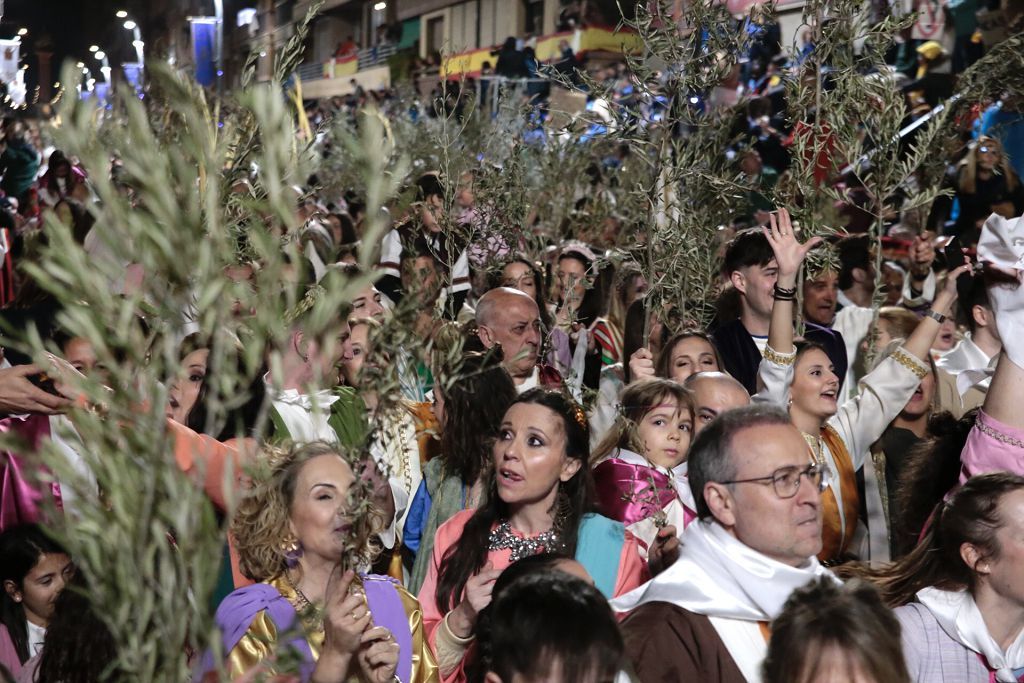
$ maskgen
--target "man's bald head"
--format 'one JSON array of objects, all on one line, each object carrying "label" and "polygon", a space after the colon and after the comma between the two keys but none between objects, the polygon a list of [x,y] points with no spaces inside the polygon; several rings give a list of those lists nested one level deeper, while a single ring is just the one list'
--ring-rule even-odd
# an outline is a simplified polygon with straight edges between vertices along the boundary
[{"label": "man's bald head", "polygon": [[693,394],[695,410],[694,433],[698,432],[724,410],[750,405],[750,397],[743,385],[733,377],[723,372],[702,372],[691,375],[684,384]]},{"label": "man's bald head", "polygon": [[536,302],[528,295],[519,290],[500,286],[485,293],[478,302],[475,315],[480,341],[488,349],[500,344],[508,371],[519,384],[529,377],[535,368],[541,339],[539,310]]},{"label": "man's bald head", "polygon": [[488,325],[493,323],[495,311],[499,310],[510,303],[525,300],[531,303],[535,309],[537,304],[531,297],[520,290],[509,287],[497,287],[486,292],[478,301],[475,312],[475,319],[478,325]]}]

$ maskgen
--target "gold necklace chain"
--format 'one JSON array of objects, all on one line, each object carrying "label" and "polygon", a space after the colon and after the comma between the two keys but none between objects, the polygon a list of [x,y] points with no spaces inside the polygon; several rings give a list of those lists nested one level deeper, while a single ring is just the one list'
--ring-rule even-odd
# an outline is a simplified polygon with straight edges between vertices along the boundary
[{"label": "gold necklace chain", "polygon": [[284,577],[286,582],[295,593],[301,610],[315,610],[314,606],[299,588],[286,571]]}]

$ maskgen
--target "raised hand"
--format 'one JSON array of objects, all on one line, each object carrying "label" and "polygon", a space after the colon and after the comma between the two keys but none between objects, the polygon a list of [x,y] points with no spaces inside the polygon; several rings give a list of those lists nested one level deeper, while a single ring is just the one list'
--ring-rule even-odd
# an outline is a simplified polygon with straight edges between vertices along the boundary
[{"label": "raised hand", "polygon": [[769,225],[763,228],[765,234],[772,248],[778,265],[780,286],[789,287],[795,284],[795,277],[808,252],[823,241],[821,237],[813,237],[802,244],[797,239],[788,210],[781,207],[777,212],[772,213],[769,218]]}]

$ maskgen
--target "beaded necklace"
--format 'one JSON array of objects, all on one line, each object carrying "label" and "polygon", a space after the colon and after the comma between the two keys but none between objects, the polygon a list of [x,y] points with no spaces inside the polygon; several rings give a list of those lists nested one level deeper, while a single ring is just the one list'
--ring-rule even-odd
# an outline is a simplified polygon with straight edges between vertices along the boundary
[{"label": "beaded necklace", "polygon": [[500,523],[491,533],[489,537],[488,551],[494,551],[507,549],[511,551],[510,562],[515,562],[521,559],[544,552],[556,552],[564,549],[564,545],[557,531],[553,528],[534,537],[526,538],[514,534],[507,520]]}]

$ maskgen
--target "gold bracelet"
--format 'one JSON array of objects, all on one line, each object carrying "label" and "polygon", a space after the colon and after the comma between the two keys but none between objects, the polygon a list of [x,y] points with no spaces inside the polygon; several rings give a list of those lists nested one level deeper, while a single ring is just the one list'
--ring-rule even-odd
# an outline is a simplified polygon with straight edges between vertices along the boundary
[{"label": "gold bracelet", "polygon": [[891,358],[908,369],[916,375],[918,379],[922,379],[929,374],[930,368],[926,366],[922,366],[922,362],[908,353],[902,346],[892,353]]},{"label": "gold bracelet", "polygon": [[795,353],[787,354],[781,354],[770,347],[766,346],[763,355],[764,359],[769,361],[769,362],[784,366],[791,366],[795,361],[796,355]]}]

